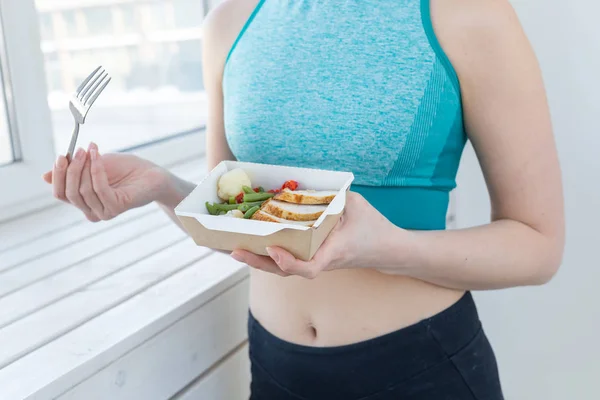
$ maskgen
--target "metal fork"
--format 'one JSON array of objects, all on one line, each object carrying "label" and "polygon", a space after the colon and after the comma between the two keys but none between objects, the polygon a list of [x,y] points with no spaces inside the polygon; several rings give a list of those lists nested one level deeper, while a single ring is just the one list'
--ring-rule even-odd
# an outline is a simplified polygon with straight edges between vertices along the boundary
[{"label": "metal fork", "polygon": [[66,157],[69,162],[71,161],[78,137],[80,125],[84,124],[87,115],[91,107],[110,81],[112,79],[102,66],[99,66],[83,81],[72,96],[69,103],[69,107],[75,121],[75,125]]}]

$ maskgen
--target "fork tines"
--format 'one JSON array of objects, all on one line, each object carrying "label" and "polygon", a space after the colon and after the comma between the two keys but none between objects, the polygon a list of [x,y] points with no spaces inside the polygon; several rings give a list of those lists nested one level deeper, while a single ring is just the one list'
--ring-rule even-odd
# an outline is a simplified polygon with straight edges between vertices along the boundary
[{"label": "fork tines", "polygon": [[102,66],[99,66],[83,81],[77,89],[75,95],[82,105],[87,107],[92,105],[108,84],[110,82],[111,78]]}]

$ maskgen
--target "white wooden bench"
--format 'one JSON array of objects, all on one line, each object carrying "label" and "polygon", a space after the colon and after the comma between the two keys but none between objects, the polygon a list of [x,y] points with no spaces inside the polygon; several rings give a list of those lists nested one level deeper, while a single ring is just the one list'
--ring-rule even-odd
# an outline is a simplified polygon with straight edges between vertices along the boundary
[{"label": "white wooden bench", "polygon": [[[61,205],[0,225],[0,400],[36,399],[135,400],[247,399],[249,380],[246,340],[248,277],[246,267],[226,256],[197,246],[154,205],[130,211],[112,221],[94,224],[87,222],[76,209]],[[178,166],[175,172],[193,181],[200,180],[200,162]]]}]

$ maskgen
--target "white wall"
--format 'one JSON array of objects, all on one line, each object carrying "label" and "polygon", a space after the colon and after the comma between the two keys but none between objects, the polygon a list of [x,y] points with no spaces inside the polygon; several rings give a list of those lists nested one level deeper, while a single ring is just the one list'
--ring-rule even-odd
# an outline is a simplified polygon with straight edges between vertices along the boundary
[{"label": "white wall", "polygon": [[[532,42],[543,69],[562,166],[566,200],[567,228],[567,243],[563,266],[554,280],[544,287],[476,293],[481,316],[499,361],[506,398],[512,400],[590,400],[600,398],[600,262],[599,252],[600,204],[600,27],[597,18],[600,13],[600,3],[595,0],[514,0],[513,3]],[[456,194],[457,224],[459,228],[489,222],[489,203],[484,183],[473,150],[468,148],[459,175],[459,188]]]}]

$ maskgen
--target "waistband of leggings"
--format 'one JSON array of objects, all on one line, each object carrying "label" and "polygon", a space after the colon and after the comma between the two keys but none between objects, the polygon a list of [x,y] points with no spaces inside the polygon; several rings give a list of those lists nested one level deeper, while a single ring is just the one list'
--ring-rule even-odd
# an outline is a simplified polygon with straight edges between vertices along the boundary
[{"label": "waistband of leggings", "polygon": [[459,300],[449,307],[435,315],[419,322],[396,331],[363,341],[346,345],[337,346],[321,347],[302,345],[286,341],[272,334],[255,319],[251,311],[249,311],[248,328],[250,332],[272,345],[289,352],[319,355],[329,355],[363,350],[375,346],[397,341],[418,343],[426,337],[433,336],[437,343],[449,354],[453,354],[465,345],[468,340],[476,335],[481,328],[477,310],[471,292],[466,292]]},{"label": "waistband of leggings", "polygon": [[431,335],[449,356],[454,354],[464,347],[481,329],[481,324],[476,306],[471,292],[466,292],[457,302],[445,310],[420,322],[426,327]]}]

